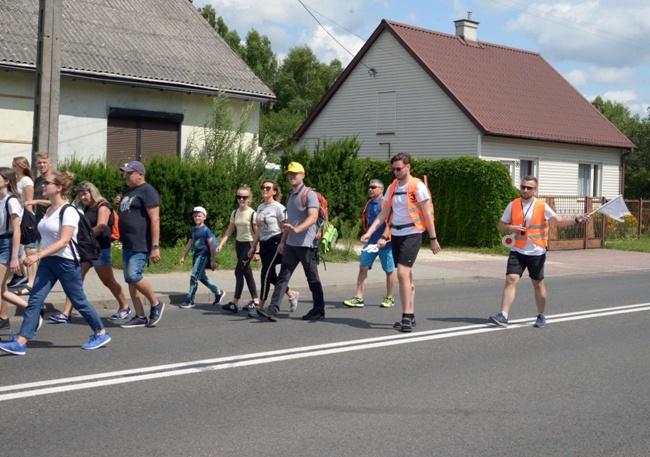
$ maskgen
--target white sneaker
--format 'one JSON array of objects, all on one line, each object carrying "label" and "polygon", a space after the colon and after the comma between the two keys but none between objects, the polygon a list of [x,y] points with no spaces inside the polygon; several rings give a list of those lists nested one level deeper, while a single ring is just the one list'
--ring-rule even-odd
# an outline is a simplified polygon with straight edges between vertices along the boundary
[{"label": "white sneaker", "polygon": [[254,318],[258,318],[260,317],[257,311],[257,307],[252,309],[248,312],[248,316]]},{"label": "white sneaker", "polygon": [[294,290],[294,297],[289,299],[290,307],[290,312],[294,312],[297,309],[299,300],[300,294],[299,292]]}]

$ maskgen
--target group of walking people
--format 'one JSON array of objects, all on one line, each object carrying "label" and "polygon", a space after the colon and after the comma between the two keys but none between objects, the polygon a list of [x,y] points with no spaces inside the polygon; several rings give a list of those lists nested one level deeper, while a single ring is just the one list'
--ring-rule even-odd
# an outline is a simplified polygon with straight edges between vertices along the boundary
[{"label": "group of walking people", "polygon": [[[91,267],[95,268],[102,282],[116,298],[119,308],[110,319],[118,321],[128,319],[121,328],[152,327],[161,321],[165,307],[142,274],[147,261],[160,262],[160,198],[157,190],[146,182],[144,165],[136,160],[122,166],[128,190],[114,199],[120,208],[119,226],[124,274],[134,311],[129,308],[124,291],[112,275],[110,238],[115,219],[113,208],[92,183],[82,182],[76,189],[78,207],[83,209],[100,244],[100,258],[89,263],[79,261],[76,244],[80,216],[77,210],[67,210],[74,174],[50,170],[48,154],[39,154],[36,162],[41,175],[33,184],[32,195],[26,185],[19,187],[16,178],[31,175],[25,158],[16,158],[13,169],[0,167],[0,206],[7,209],[0,212],[0,268],[2,307],[0,311],[0,328],[9,324],[6,302],[25,309],[23,322],[16,338],[0,345],[0,350],[19,355],[25,354],[27,344],[42,323],[44,300],[56,282],[61,281],[67,300],[64,310],[50,319],[59,323],[69,323],[72,309],[77,309],[94,332],[84,349],[95,349],[106,345],[111,339],[96,311],[88,302],[82,286],[83,279]],[[213,303],[234,314],[243,308],[251,316],[277,322],[283,297],[288,296],[290,313],[297,309],[300,294],[288,286],[297,265],[302,265],[312,296],[313,306],[301,319],[311,321],[325,319],[324,294],[318,271],[318,220],[320,203],[316,193],[304,184],[305,170],[301,163],[291,162],[285,172],[291,188],[285,207],[281,202],[282,194],[277,182],[266,178],[260,185],[263,201],[255,211],[251,206],[252,192],[249,186],[241,186],[236,193],[237,208],[232,212],[228,226],[219,244],[205,222],[208,213],[203,206],[193,207],[193,225],[180,264],[192,250],[193,262],[189,293],[180,308],[193,308],[199,281],[204,284],[216,295]],[[393,288],[397,279],[403,316],[392,327],[403,332],[411,332],[416,325],[413,270],[426,230],[433,255],[442,251],[436,235],[432,197],[425,183],[410,174],[411,156],[401,152],[390,159],[395,178],[386,191],[381,181],[373,178],[368,185],[369,199],[363,211],[364,232],[356,295],[342,304],[348,308],[362,308],[368,272],[378,256],[386,276],[386,295],[379,306],[386,308],[394,306]],[[536,199],[537,179],[526,175],[520,185],[521,197],[509,203],[497,227],[501,232],[515,232],[514,241],[508,261],[500,312],[488,320],[505,328],[519,279],[528,268],[534,288],[538,314],[535,326],[544,328],[546,296],[543,271],[550,222],[567,227],[588,221],[592,214],[584,214],[574,218],[562,218],[541,200]],[[216,267],[215,256],[234,233],[237,259],[235,291],[230,302],[221,305],[226,293],[209,279],[205,270]],[[29,244],[21,263],[20,224],[23,212],[36,209],[41,250]],[[31,272],[37,266],[26,287],[30,295],[27,303],[7,288],[6,281],[10,272],[19,275],[21,267]],[[249,263],[262,260],[260,296]],[[239,305],[245,284],[252,298],[244,307]],[[144,297],[150,305],[149,317],[144,311]],[[272,284],[274,289],[267,307]]]}]

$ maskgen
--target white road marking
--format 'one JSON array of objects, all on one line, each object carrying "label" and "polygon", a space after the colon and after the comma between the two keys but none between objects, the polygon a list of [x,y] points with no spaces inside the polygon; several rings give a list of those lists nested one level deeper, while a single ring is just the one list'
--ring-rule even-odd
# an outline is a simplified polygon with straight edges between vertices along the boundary
[{"label": "white road marking", "polygon": [[[519,328],[530,327],[535,319],[528,318],[511,321],[506,329],[488,323],[420,332],[409,334],[402,333],[395,335],[301,347],[195,361],[118,371],[5,386],[0,387],[0,392],[13,392],[0,395],[0,401],[4,401],[58,393],[183,375],[304,358],[419,342]],[[643,311],[650,311],[650,303],[638,304],[553,315],[547,317],[547,323],[555,323]]]}]

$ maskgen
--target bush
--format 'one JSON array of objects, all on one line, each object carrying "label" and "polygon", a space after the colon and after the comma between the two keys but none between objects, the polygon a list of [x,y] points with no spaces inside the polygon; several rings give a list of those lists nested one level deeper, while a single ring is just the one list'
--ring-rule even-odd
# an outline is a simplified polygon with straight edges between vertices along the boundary
[{"label": "bush", "polygon": [[[227,227],[232,210],[236,208],[234,198],[237,188],[247,183],[253,191],[253,208],[261,201],[258,183],[267,178],[276,178],[286,196],[291,188],[284,174],[274,176],[264,168],[263,154],[240,148],[236,153],[189,156],[183,159],[177,157],[157,156],[145,161],[147,182],[156,188],[161,196],[161,246],[172,247],[180,240],[185,243],[192,224],[190,213],[194,206],[203,205],[208,213],[207,224],[219,238]],[[427,176],[435,209],[437,235],[444,246],[492,247],[500,244],[501,236],[497,229],[499,218],[509,202],[518,196],[506,167],[498,162],[485,161],[477,158],[463,157],[455,159],[443,159],[437,160],[413,159],[411,173],[417,177]],[[312,155],[304,147],[296,150],[288,146],[279,159],[284,170],[291,161],[300,162],[306,169],[305,183],[320,191],[328,201],[331,221],[343,236],[357,239],[361,232],[361,213],[367,200],[367,184],[372,179],[382,179],[387,189],[394,178],[389,161],[357,157],[360,145],[355,137],[334,142],[324,141]],[[84,180],[92,181],[108,200],[126,190],[122,173],[116,168],[103,164],[73,161],[61,166],[76,173],[75,185]],[[356,235],[348,234],[356,229]]]}]

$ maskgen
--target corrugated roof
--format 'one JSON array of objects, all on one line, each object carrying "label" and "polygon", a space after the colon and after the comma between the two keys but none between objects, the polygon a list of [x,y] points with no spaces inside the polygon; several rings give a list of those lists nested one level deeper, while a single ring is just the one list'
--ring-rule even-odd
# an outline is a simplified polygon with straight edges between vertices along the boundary
[{"label": "corrugated roof", "polygon": [[483,134],[607,147],[631,149],[635,145],[610,122],[545,60],[538,53],[482,42],[465,42],[461,37],[384,20],[296,135],[300,136],[372,45],[382,32],[389,31],[451,98]]},{"label": "corrugated roof", "polygon": [[[219,90],[270,99],[276,98],[271,90],[266,86],[202,17],[189,0],[63,0],[61,49],[62,73],[101,77],[209,90]],[[0,65],[34,68],[36,60],[38,16],[38,0],[13,0],[0,2]]]}]

